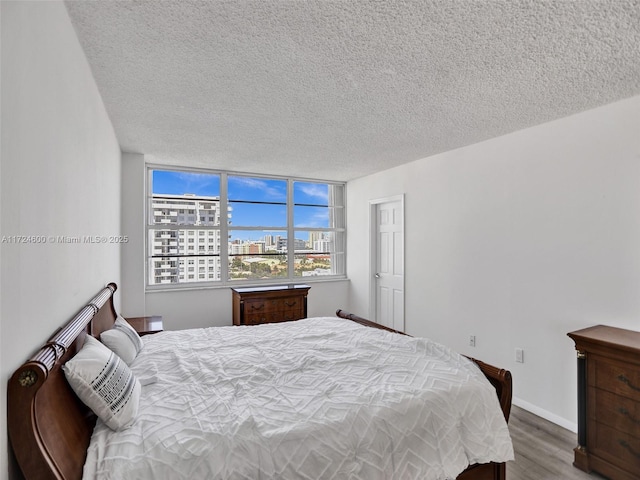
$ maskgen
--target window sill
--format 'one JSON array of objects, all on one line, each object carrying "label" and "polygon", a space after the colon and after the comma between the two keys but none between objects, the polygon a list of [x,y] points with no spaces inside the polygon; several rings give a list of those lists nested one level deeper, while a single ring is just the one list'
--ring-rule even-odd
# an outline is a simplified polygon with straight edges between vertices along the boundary
[{"label": "window sill", "polygon": [[212,284],[205,283],[160,285],[146,286],[145,290],[145,294],[150,294],[183,291],[216,290],[223,289],[228,289],[234,287],[265,287],[278,285],[299,284],[312,284],[336,282],[347,282],[351,280],[346,276],[333,276],[329,278],[315,277],[300,277],[293,279],[281,279],[281,281],[265,282],[231,282]]}]

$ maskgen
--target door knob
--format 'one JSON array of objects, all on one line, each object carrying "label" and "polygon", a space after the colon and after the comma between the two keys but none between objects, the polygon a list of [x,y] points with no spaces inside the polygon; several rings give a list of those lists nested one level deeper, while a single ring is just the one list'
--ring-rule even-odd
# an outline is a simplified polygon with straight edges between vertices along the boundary
[{"label": "door knob", "polygon": [[376,273],[375,276],[375,278],[380,278],[380,274],[378,273]]}]

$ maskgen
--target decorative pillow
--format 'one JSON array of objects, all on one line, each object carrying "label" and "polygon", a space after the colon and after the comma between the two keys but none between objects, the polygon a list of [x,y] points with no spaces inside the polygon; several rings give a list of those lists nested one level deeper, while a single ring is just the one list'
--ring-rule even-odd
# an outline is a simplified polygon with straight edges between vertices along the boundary
[{"label": "decorative pillow", "polygon": [[111,350],[129,365],[130,365],[143,347],[143,343],[139,335],[131,325],[119,315],[118,316],[112,328],[104,332],[100,336],[100,340]]},{"label": "decorative pillow", "polygon": [[141,388],[140,383],[123,360],[92,336],[87,334],[84,345],[79,352],[62,367],[68,382],[80,399],[112,430],[121,430],[131,425],[134,421],[137,414]]}]

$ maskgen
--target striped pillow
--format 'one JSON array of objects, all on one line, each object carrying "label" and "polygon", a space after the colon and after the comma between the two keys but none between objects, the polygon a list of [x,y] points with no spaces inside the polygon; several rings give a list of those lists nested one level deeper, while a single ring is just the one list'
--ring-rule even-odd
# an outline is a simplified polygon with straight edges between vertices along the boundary
[{"label": "striped pillow", "polygon": [[100,336],[100,340],[110,349],[115,353],[129,365],[130,365],[143,347],[143,343],[139,335],[131,325],[119,315],[118,316],[112,328],[104,332]]},{"label": "striped pillow", "polygon": [[121,430],[131,425],[135,420],[137,414],[141,388],[140,383],[123,360],[93,337],[87,334],[83,348],[62,367],[68,382],[80,399],[112,430]]}]

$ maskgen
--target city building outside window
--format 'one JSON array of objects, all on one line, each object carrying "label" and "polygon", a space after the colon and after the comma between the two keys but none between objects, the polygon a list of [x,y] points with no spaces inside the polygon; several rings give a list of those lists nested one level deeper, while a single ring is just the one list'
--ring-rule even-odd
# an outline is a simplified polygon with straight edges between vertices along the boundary
[{"label": "city building outside window", "polygon": [[[332,278],[345,276],[345,185],[338,183],[202,171],[172,170],[150,167],[148,171],[147,234],[147,283],[149,288],[191,285],[195,283],[206,285],[226,285],[307,281],[315,277]],[[195,258],[201,266],[197,277],[192,273]]]}]

